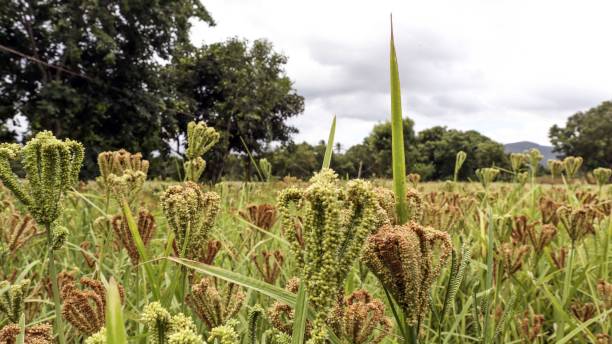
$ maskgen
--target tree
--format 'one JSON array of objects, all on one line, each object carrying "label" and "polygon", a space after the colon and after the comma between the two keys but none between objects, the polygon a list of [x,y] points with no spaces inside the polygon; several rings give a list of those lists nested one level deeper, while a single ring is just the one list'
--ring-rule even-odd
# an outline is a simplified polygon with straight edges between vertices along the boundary
[{"label": "tree", "polygon": [[[358,159],[354,162],[356,171],[361,161],[361,174],[364,178],[373,176],[381,178],[392,176],[391,131],[391,125],[390,120],[382,123],[375,125],[370,134],[364,140],[363,145],[366,147],[360,147],[352,148],[347,151],[347,155],[351,155]],[[416,158],[415,141],[414,122],[406,117],[403,121],[405,156],[407,166],[415,162]],[[358,151],[361,156],[357,156]]]},{"label": "tree", "polygon": [[502,145],[479,133],[473,130],[463,132],[455,129],[448,129],[445,127],[437,126],[432,128],[424,130],[418,134],[417,139],[418,162],[422,164],[421,166],[433,165],[433,169],[427,169],[430,178],[435,179],[445,179],[453,177],[456,154],[461,150],[466,152],[468,157],[460,171],[459,178],[465,179],[474,177],[474,172],[477,168],[490,166],[494,165],[502,167],[506,167],[508,163],[507,158]]},{"label": "tree", "polygon": [[[288,57],[274,51],[271,43],[265,40],[257,40],[250,44],[245,40],[233,38],[225,42],[208,45],[198,49],[191,49],[176,57],[168,73],[175,80],[170,84],[176,84],[175,91],[182,103],[175,107],[167,117],[173,121],[168,127],[173,128],[170,132],[178,142],[184,135],[185,122],[192,119],[205,121],[209,125],[215,127],[221,134],[221,139],[207,159],[208,165],[205,174],[214,179],[220,178],[224,171],[224,162],[231,152],[246,153],[245,144],[252,155],[262,154],[271,142],[285,143],[298,130],[286,124],[286,120],[303,112],[304,106],[303,96],[298,95],[284,69]],[[244,154],[245,163],[250,166],[248,155]]]},{"label": "tree", "polygon": [[298,144],[290,142],[269,152],[265,155],[272,165],[272,170],[275,175],[281,177],[288,176],[292,176],[303,179],[307,179],[311,177],[313,173],[321,168],[326,145],[322,141],[318,145],[313,146],[305,142]]},{"label": "tree", "polygon": [[612,137],[610,134],[612,131],[612,101],[606,101],[596,107],[590,109],[586,112],[579,112],[569,117],[565,127],[560,127],[556,125],[550,128],[549,136],[554,147],[554,152],[561,153],[565,156],[581,156],[584,160],[584,164],[587,168],[592,169],[599,167],[612,167]]},{"label": "tree", "polygon": [[166,80],[160,79],[162,63],[170,59],[178,46],[189,46],[189,31],[193,18],[214,25],[211,17],[198,0],[152,1],[141,0],[123,1],[114,0],[102,1],[60,0],[41,1],[27,0],[6,0],[0,8],[0,123],[5,124],[19,114],[26,118],[33,133],[47,128],[60,137],[69,137],[81,141],[86,147],[85,176],[90,177],[96,173],[96,156],[100,151],[122,147],[134,151],[141,151],[147,158],[156,150],[163,154],[168,151],[163,138],[161,112],[173,104]]}]

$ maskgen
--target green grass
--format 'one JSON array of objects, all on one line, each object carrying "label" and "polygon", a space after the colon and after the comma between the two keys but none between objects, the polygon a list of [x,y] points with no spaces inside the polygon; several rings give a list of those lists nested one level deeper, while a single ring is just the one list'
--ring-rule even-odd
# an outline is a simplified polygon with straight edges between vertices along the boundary
[{"label": "green grass", "polygon": [[[594,221],[594,234],[589,234],[576,245],[570,284],[566,283],[566,270],[554,267],[552,253],[571,244],[561,225],[556,236],[538,258],[532,252],[521,261],[521,267],[508,278],[498,271],[500,256],[497,250],[503,242],[511,242],[512,218],[525,214],[533,223],[541,219],[540,210],[530,211],[532,189],[508,183],[494,183],[488,192],[485,206],[483,188],[477,183],[456,183],[454,193],[447,192],[447,183],[420,183],[418,191],[425,199],[446,194],[465,198],[459,205],[465,207],[457,225],[451,231],[456,252],[461,253],[462,243],[470,243],[472,255],[452,301],[447,302],[447,290],[451,273],[450,264],[444,268],[431,293],[432,303],[421,333],[421,342],[478,343],[484,338],[491,343],[508,343],[521,341],[520,320],[527,314],[543,314],[544,323],[536,342],[542,343],[560,341],[565,343],[594,341],[596,334],[610,332],[609,311],[605,307],[596,287],[600,280],[611,280],[606,267],[610,262],[609,241],[612,237],[609,213]],[[141,260],[140,266],[132,266],[124,249],[115,248],[112,241],[113,235],[94,225],[95,219],[102,215],[104,200],[93,183],[69,194],[64,201],[65,210],[61,220],[70,231],[68,243],[56,253],[57,271],[75,271],[75,277],[113,278],[127,289],[123,312],[118,313],[115,302],[112,314],[121,314],[129,342],[144,343],[146,335],[139,319],[141,310],[147,303],[156,299],[155,290],[161,291],[162,302],[173,314],[183,310],[195,318],[200,333],[207,334],[205,327],[174,293],[164,293],[172,284],[180,265],[194,264],[173,258],[169,261],[163,258],[168,255],[168,229],[158,204],[158,196],[168,183],[148,182],[141,198],[142,206],[152,211],[157,222],[156,234],[147,249],[148,261]],[[282,182],[258,183],[231,182],[217,185],[212,188],[221,195],[222,210],[211,237],[222,242],[222,248],[212,266],[188,265],[198,276],[211,275],[240,284],[247,293],[246,304],[253,305],[257,303],[268,309],[276,299],[293,306],[298,296],[282,290],[286,281],[295,274],[295,265],[278,222],[269,231],[261,230],[238,216],[237,211],[252,203],[274,203],[277,192],[289,186]],[[36,262],[45,260],[44,237],[33,237],[0,267],[1,279],[11,279],[16,274],[33,280],[25,300],[26,324],[51,323],[55,312],[44,287],[45,265]],[[252,255],[277,249],[285,253],[285,261],[278,281],[273,285],[264,284],[251,259]],[[375,297],[386,302],[385,292],[375,277],[356,262],[346,282],[345,294],[362,287]],[[534,190],[536,198],[547,197],[567,205],[567,192],[556,186],[538,185]],[[571,306],[575,302],[595,304],[595,315],[584,323],[572,314]],[[433,224],[446,215],[432,216],[436,203],[425,202],[425,214],[421,220],[422,224]],[[577,183],[573,188],[583,197],[577,200],[583,203],[587,192],[597,196],[596,187]],[[68,323],[64,323],[67,342],[73,342],[83,336]],[[94,255],[103,249],[108,252],[92,266],[88,265],[82,253],[88,252]],[[499,314],[503,313],[515,294],[514,313],[500,325]],[[247,305],[239,313],[240,333],[246,333]],[[403,331],[397,327],[383,342],[402,341]],[[610,201],[610,187],[595,202],[599,204]],[[5,227],[12,212],[9,206],[0,215]],[[17,204],[4,189],[0,195],[5,203]],[[390,187],[390,180],[372,180],[373,185]],[[122,211],[112,203],[107,212],[116,215]],[[259,335],[272,326],[264,318]],[[570,299],[563,303],[564,287],[569,289]],[[85,241],[92,243],[88,250],[81,249],[80,244]],[[564,326],[563,337],[557,337],[557,326]],[[386,315],[392,317],[392,311],[387,303]],[[0,327],[8,322],[0,315]],[[148,278],[147,266],[155,277]]]}]

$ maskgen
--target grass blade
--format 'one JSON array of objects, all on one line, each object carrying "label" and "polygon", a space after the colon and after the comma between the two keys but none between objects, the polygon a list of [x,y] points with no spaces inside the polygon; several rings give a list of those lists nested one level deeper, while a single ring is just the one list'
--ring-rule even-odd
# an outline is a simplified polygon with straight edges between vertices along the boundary
[{"label": "grass blade", "polygon": [[247,153],[252,164],[253,166],[254,164],[257,173],[259,177],[261,182],[265,181],[264,177],[259,168],[259,167],[251,153],[246,143],[240,135],[241,144],[242,143]]},{"label": "grass blade", "polygon": [[228,270],[218,267],[201,263],[186,259],[173,257],[167,257],[167,259],[201,273],[227,281],[256,291],[288,305],[295,307],[297,299],[296,295],[290,292],[275,286],[259,280]]},{"label": "grass blade", "polygon": [[123,318],[121,302],[121,299],[116,281],[111,277],[107,290],[106,311],[106,336],[108,344],[123,344],[127,343],[126,334]]},{"label": "grass blade", "polygon": [[408,212],[406,198],[406,173],[403,130],[403,124],[401,102],[401,90],[396,52],[394,42],[393,25],[391,20],[390,55],[390,81],[391,103],[392,146],[392,161],[393,185],[396,202],[396,211],[400,225],[408,221]]},{"label": "grass blade", "polygon": [[25,331],[26,327],[25,322],[25,314],[21,314],[19,322],[19,333],[17,336],[15,344],[24,344],[25,340]]},{"label": "grass blade", "polygon": [[[181,258],[171,257],[165,258],[174,262],[204,274],[214,277],[236,284],[263,294],[288,305],[295,308],[298,301],[298,296],[288,291],[267,283],[235,272],[218,267],[197,262]],[[337,336],[329,327],[328,330],[328,338],[332,344],[340,344],[341,340]],[[313,318],[313,313],[308,307],[305,301],[304,306],[307,310],[308,319]]]},{"label": "grass blade", "polygon": [[140,257],[143,262],[143,264],[147,277],[147,284],[151,287],[155,300],[159,300],[160,298],[159,287],[151,266],[149,262],[149,257],[139,232],[137,224],[130,209],[128,202],[124,199],[121,203],[121,208],[131,234]]},{"label": "grass blade", "polygon": [[307,305],[307,295],[306,290],[305,283],[302,278],[300,282],[297,298],[295,309],[295,314],[293,326],[292,331],[292,344],[302,344],[304,341],[308,308]]},{"label": "grass blade", "polygon": [[[611,312],[612,314],[612,309],[608,309],[608,310],[597,316],[592,318],[578,326],[564,337],[556,343],[559,344],[564,344],[569,342],[574,337],[581,332],[586,331],[591,324],[602,320],[606,318]],[[591,337],[591,340],[595,339]]]},{"label": "grass blade", "polygon": [[[494,234],[493,213],[491,208],[489,208],[488,213],[488,228],[487,235],[488,239],[487,252],[487,269],[485,283],[485,290],[488,291],[493,287],[493,270],[494,240]],[[490,298],[489,294],[482,296],[485,297],[485,301],[483,309],[483,315],[484,319],[483,324],[483,342],[486,343],[489,341],[489,333],[490,323],[491,319],[489,310],[490,308]]]},{"label": "grass blade", "polygon": [[331,163],[331,159],[333,152],[334,139],[336,126],[336,116],[334,115],[331,126],[328,139],[324,158],[322,166],[322,169],[329,168]]}]

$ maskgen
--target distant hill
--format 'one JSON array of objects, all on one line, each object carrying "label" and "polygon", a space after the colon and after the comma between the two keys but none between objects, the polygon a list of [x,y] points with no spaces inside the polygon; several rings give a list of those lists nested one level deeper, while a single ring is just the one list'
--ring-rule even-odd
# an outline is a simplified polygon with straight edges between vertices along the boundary
[{"label": "distant hill", "polygon": [[544,157],[541,164],[545,164],[548,159],[557,159],[556,153],[553,153],[553,146],[546,146],[540,145],[536,143],[527,141],[521,141],[519,142],[505,144],[504,146],[506,153],[517,153],[524,152],[528,150],[533,148],[537,148],[541,152]]}]

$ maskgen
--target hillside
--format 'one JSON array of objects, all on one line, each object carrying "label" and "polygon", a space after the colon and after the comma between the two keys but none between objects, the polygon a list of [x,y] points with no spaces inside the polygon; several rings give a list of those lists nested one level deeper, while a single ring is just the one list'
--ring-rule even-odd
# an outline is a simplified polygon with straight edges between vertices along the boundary
[{"label": "hillside", "polygon": [[521,142],[510,143],[504,145],[505,151],[508,153],[523,152],[528,150],[532,148],[536,148],[540,150],[540,151],[544,157],[541,164],[546,164],[547,159],[553,159],[557,158],[552,146],[546,146],[540,145],[536,143],[527,141],[519,141]]}]

